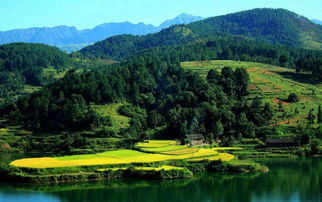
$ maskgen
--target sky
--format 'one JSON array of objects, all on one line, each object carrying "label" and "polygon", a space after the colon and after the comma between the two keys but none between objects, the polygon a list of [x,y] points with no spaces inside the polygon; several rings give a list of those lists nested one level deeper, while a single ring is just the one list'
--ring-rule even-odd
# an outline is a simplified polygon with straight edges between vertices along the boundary
[{"label": "sky", "polygon": [[79,29],[92,28],[100,24],[110,22],[119,22],[128,21],[134,23],[142,22],[149,24],[158,25],[167,19],[171,19],[182,13],[188,13],[194,15],[205,17],[211,17],[256,8],[284,8],[293,11],[310,19],[317,19],[322,20],[322,0],[0,0],[0,31],[22,28],[37,27],[51,27],[61,25],[75,26]]}]

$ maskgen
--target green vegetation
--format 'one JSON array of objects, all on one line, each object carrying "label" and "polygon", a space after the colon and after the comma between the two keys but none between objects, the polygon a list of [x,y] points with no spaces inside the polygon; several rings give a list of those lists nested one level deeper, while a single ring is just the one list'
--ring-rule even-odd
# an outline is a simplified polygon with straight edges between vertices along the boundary
[{"label": "green vegetation", "polygon": [[[182,63],[183,68],[201,73],[201,76],[206,77],[208,71],[214,69],[218,71],[224,67],[228,67],[235,68],[242,67],[246,69],[250,76],[251,83],[248,86],[250,93],[248,97],[253,98],[257,96],[261,98],[264,102],[268,102],[275,106],[277,112],[277,116],[275,116],[275,124],[282,125],[296,126],[299,121],[305,120],[310,110],[313,109],[317,110],[320,103],[322,103],[322,90],[320,84],[312,84],[307,81],[300,79],[295,75],[295,71],[290,69],[260,63],[226,60],[216,60],[212,61],[186,62]],[[298,102],[290,102],[289,97],[293,93],[296,95]],[[291,101],[295,101],[293,97]],[[278,110],[282,109],[282,111]]]},{"label": "green vegetation", "polygon": [[233,161],[223,162],[219,161],[214,163],[211,168],[215,171],[223,171],[228,172],[226,171],[235,172],[267,172],[270,170],[265,166],[261,165],[261,164],[250,161],[240,160],[231,160]]},{"label": "green vegetation", "polygon": [[[197,172],[209,170],[243,172],[260,172],[267,171],[267,167],[261,165],[253,162],[248,161],[232,160],[235,157],[226,153],[218,153],[210,149],[197,149],[199,151],[188,154],[177,154],[170,155],[145,153],[133,150],[118,150],[105,152],[96,154],[67,156],[59,157],[49,157],[22,159],[11,162],[10,166],[0,165],[0,174],[3,179],[10,180],[28,182],[48,182],[96,180],[102,180],[128,177],[143,178],[164,179],[185,178],[193,176],[193,172]],[[167,140],[158,140],[147,142],[147,144],[170,144],[174,142]],[[223,150],[227,150],[228,148],[223,148]]]},{"label": "green vegetation", "polygon": [[62,76],[62,74],[56,71],[60,72],[68,66],[70,62],[68,55],[62,52],[57,48],[56,48],[41,44],[15,43],[4,45],[0,45],[0,105],[2,105],[5,99],[15,98],[20,94],[24,94],[24,84],[38,86],[52,82],[56,78]]},{"label": "green vegetation", "polygon": [[206,34],[218,32],[230,33],[236,35],[241,35],[251,37],[257,40],[274,44],[280,44],[288,46],[318,49],[322,49],[322,31],[321,26],[312,23],[309,19],[287,10],[283,9],[252,9],[254,10],[243,11],[231,14],[215,17],[192,23],[187,26],[198,33],[202,33]]},{"label": "green vegetation", "polygon": [[184,159],[195,158],[200,158],[205,157],[216,156],[220,159],[222,155],[210,149],[199,149],[198,151],[193,153],[180,155],[151,154],[130,150],[122,150],[110,151],[102,153],[95,154],[79,155],[68,156],[62,157],[48,157],[40,158],[22,159],[14,161],[10,164],[13,166],[27,168],[51,168],[84,166],[105,165],[117,165],[121,164],[142,163],[160,162],[164,161]]},{"label": "green vegetation", "polygon": [[[53,155],[66,156],[15,160],[5,173],[29,181],[54,181],[92,179],[117,178],[129,175],[163,178],[174,178],[192,175],[190,171],[206,171],[212,168],[224,171],[266,171],[260,165],[242,161],[230,161],[236,156],[241,157],[311,155],[321,154],[322,111],[321,107],[322,99],[322,51],[301,49],[261,43],[249,38],[221,33],[211,34],[224,28],[230,30],[237,24],[236,30],[263,41],[289,45],[303,46],[296,35],[297,25],[293,26],[290,20],[297,16],[290,12],[268,9],[261,10],[257,9],[217,18],[212,18],[186,26],[176,25],[155,34],[144,36],[121,35],[107,39],[68,56],[54,48],[38,44],[29,44],[19,43],[0,46],[0,84],[6,87],[0,89],[0,151],[49,152]],[[262,38],[257,36],[271,19],[275,23],[271,31],[276,31],[282,28],[287,32],[269,33],[262,33]],[[263,12],[258,21],[261,26],[251,30],[247,28],[253,23],[248,20],[259,13]],[[302,26],[320,33],[320,28],[307,23]],[[158,169],[161,165],[182,167],[190,169]],[[271,16],[277,14],[267,21],[263,16]],[[286,27],[277,20],[287,22]],[[22,90],[26,84],[23,94],[17,93]],[[107,169],[111,167],[123,169]],[[155,139],[170,139],[165,141]],[[224,151],[232,153],[218,153]]]},{"label": "green vegetation", "polygon": [[147,140],[149,141],[141,142],[137,143],[136,146],[140,148],[153,148],[166,147],[174,145],[175,145],[179,144],[174,140],[167,140],[169,141],[163,140]]},{"label": "green vegetation", "polygon": [[[227,41],[218,39],[212,44],[217,48],[215,53],[209,54],[204,54],[198,59],[199,55],[195,55],[194,60],[204,60],[208,58],[201,58],[212,56],[214,57],[209,59],[236,59],[235,51],[241,51],[240,55],[244,54],[253,57],[255,53],[262,57],[267,56],[272,60],[279,61],[280,58],[282,63],[289,63],[288,56],[294,54],[294,49],[281,48],[288,51],[282,51],[279,53],[267,47],[266,51],[257,49],[248,53],[248,47],[253,46],[255,40],[272,44],[318,49],[322,49],[322,31],[321,26],[314,24],[309,20],[292,12],[282,9],[255,9],[206,19],[186,25],[176,25],[157,33],[144,36],[124,35],[111,37],[84,48],[80,52],[89,57],[104,58],[119,60],[126,58],[143,50],[159,47],[181,45],[196,40],[200,41],[206,37],[226,36],[237,39],[232,43],[227,43]],[[192,51],[202,51],[198,48],[193,50],[185,49],[187,52]],[[242,48],[236,49],[239,45],[239,43],[244,44]],[[223,58],[224,55],[229,58]],[[287,61],[283,60],[285,56]],[[180,61],[188,61],[186,59]]]},{"label": "green vegetation", "polygon": [[100,115],[111,119],[111,129],[117,133],[120,129],[128,127],[129,125],[130,118],[119,114],[118,111],[121,106],[128,105],[125,103],[115,103],[117,104],[103,105],[97,105],[93,106],[93,110],[97,112]]}]

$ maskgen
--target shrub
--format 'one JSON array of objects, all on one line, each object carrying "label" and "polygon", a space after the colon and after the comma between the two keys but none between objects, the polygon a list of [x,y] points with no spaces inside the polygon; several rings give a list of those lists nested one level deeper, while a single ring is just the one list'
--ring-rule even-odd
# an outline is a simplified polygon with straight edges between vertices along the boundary
[{"label": "shrub", "polygon": [[311,140],[309,146],[310,144],[311,154],[315,155],[313,154],[319,154],[321,149],[320,148],[320,140],[315,138],[316,139]]},{"label": "shrub", "polygon": [[291,93],[288,97],[288,101],[291,103],[298,102],[299,100],[298,96],[294,93]]}]

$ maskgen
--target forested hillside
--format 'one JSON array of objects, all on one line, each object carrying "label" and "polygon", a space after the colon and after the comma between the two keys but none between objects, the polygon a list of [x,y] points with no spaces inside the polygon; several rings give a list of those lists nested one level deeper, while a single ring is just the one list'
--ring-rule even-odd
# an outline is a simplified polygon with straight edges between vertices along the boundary
[{"label": "forested hillside", "polygon": [[210,18],[190,24],[187,27],[198,33],[206,35],[217,32],[221,32],[230,33],[236,35],[242,35],[251,37],[259,41],[288,46],[318,49],[322,49],[322,26],[316,24],[304,17],[290,11],[283,9],[253,9],[255,10],[244,11],[227,15]]},{"label": "forested hillside", "polygon": [[273,44],[316,49],[321,49],[322,39],[322,26],[316,24],[301,16],[289,11],[281,9],[256,9],[217,17],[210,18],[186,25],[173,26],[158,33],[139,37],[130,35],[112,37],[80,50],[80,52],[87,56],[106,58],[119,60],[148,48],[172,45],[179,45],[195,39],[201,39],[205,37],[234,35],[238,35],[242,38],[250,38],[262,42]]},{"label": "forested hillside", "polygon": [[44,73],[46,68],[62,69],[66,68],[70,61],[70,59],[68,55],[62,52],[57,48],[56,48],[41,44],[15,43],[0,46],[0,84],[1,88],[0,93],[0,98],[6,97],[8,94],[15,93],[25,84],[34,85],[42,85],[48,81],[53,80],[53,78],[47,77]]},{"label": "forested hillside", "polygon": [[129,128],[121,128],[118,135],[124,137],[137,139],[144,138],[149,135],[148,131],[163,128],[159,135],[164,138],[179,139],[184,140],[186,134],[195,133],[202,133],[209,141],[221,137],[227,140],[233,137],[253,137],[257,128],[270,124],[274,111],[269,104],[262,103],[258,98],[249,104],[243,97],[249,93],[247,89],[249,78],[247,72],[241,68],[234,70],[225,67],[221,73],[209,72],[207,81],[196,73],[182,69],[177,61],[178,55],[161,55],[156,51],[149,51],[149,53],[140,54],[110,68],[81,73],[74,70],[69,71],[64,78],[28,96],[22,97],[14,104],[9,104],[1,108],[1,114],[6,116],[11,123],[23,123],[26,128],[38,131],[71,131],[88,130],[103,131],[99,134],[109,134],[104,128],[110,124],[110,118],[101,116],[92,109],[91,104],[107,104],[115,102],[126,101],[131,103],[120,108],[119,112],[131,118]]},{"label": "forested hillside", "polygon": [[[222,59],[251,61],[265,63],[291,68],[295,68],[299,71],[304,71],[311,72],[311,76],[313,80],[322,80],[322,66],[321,68],[322,51],[296,48],[292,48],[284,46],[271,45],[257,42],[258,41],[236,36],[222,35],[200,39],[186,28],[179,26],[175,26],[161,32],[156,35],[151,35],[144,37],[139,37],[128,35],[119,36],[114,38],[110,38],[95,45],[88,47],[80,51],[86,56],[92,57],[120,59],[141,52],[148,52],[154,49],[160,55],[164,57],[168,55],[175,55],[178,61],[207,60]],[[149,38],[149,40],[143,40]]]},{"label": "forested hillside", "polygon": [[138,53],[144,50],[155,47],[168,46],[184,44],[197,39],[200,38],[199,36],[194,34],[191,30],[183,26],[179,25],[175,25],[167,29],[165,29],[155,34],[150,34],[145,36],[123,35],[112,37],[84,48],[80,50],[81,53],[88,57],[119,60]]}]

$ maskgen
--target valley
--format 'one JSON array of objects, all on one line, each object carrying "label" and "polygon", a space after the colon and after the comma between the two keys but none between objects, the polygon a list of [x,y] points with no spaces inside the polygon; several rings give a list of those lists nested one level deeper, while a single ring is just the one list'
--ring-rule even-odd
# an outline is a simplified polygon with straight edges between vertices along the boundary
[{"label": "valley", "polygon": [[[8,40],[0,48],[0,201],[20,200],[13,193],[23,194],[41,192],[31,196],[30,200],[34,200],[73,201],[68,194],[74,195],[82,201],[100,201],[104,198],[114,201],[164,201],[157,196],[169,197],[169,201],[235,201],[239,199],[245,201],[319,201],[322,197],[318,190],[321,186],[322,124],[322,26],[295,12],[282,8],[252,8],[248,10],[206,18],[184,14],[162,23],[158,27],[141,23],[107,23],[94,28],[79,31],[74,27],[34,28],[0,33],[0,41]],[[68,53],[50,45],[63,47],[74,52]],[[138,194],[150,196],[151,199],[139,197]],[[169,195],[162,193],[162,189],[169,191]],[[9,42],[22,40],[27,42]]]}]

